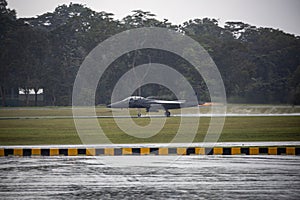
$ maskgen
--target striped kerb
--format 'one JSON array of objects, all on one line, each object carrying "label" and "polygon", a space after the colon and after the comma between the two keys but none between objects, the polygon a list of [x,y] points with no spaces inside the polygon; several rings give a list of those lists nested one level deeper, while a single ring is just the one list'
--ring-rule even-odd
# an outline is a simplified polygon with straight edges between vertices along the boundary
[{"label": "striped kerb", "polygon": [[133,148],[126,147],[126,148],[65,148],[27,148],[0,148],[0,156],[53,156],[76,156],[80,155],[93,156],[100,156],[105,155],[109,156],[130,155],[191,155],[237,155],[241,154],[252,155],[300,155],[300,147],[276,147],[270,146],[272,147],[216,147],[212,148],[208,147],[191,147],[187,148],[183,147],[172,147],[168,148],[164,147],[160,148],[137,147]]},{"label": "striped kerb", "polygon": [[140,150],[140,154],[143,155],[149,155],[150,153],[150,148],[141,148]]},{"label": "striped kerb", "polygon": [[69,148],[68,151],[68,156],[77,156],[78,155],[78,151],[77,148]]},{"label": "striped kerb", "polygon": [[198,155],[205,155],[205,148],[195,148],[195,154]]},{"label": "striped kerb", "polygon": [[295,147],[286,147],[286,155],[295,155]]},{"label": "striped kerb", "polygon": [[58,156],[59,154],[59,149],[55,148],[50,148],[50,156]]},{"label": "striped kerb", "polygon": [[186,148],[177,148],[177,155],[186,155]]},{"label": "striped kerb", "polygon": [[122,148],[122,155],[132,155],[132,148]]},{"label": "striped kerb", "polygon": [[33,148],[31,152],[31,156],[32,155],[40,156],[41,154],[41,149],[39,148]]},{"label": "striped kerb", "polygon": [[0,149],[0,154],[1,158],[3,156],[5,156],[4,149]]},{"label": "striped kerb", "polygon": [[159,155],[168,155],[168,148],[159,148]]},{"label": "striped kerb", "polygon": [[87,148],[86,151],[86,155],[89,156],[95,156],[96,155],[96,151],[95,148]]},{"label": "striped kerb", "polygon": [[268,147],[268,154],[271,155],[277,155],[277,147]]},{"label": "striped kerb", "polygon": [[241,148],[239,147],[232,147],[231,149],[231,153],[232,155],[236,155],[241,154]]},{"label": "striped kerb", "polygon": [[114,154],[114,148],[105,148],[104,151],[104,155],[106,155],[113,156]]},{"label": "striped kerb", "polygon": [[16,156],[23,156],[23,149],[14,149],[13,153],[15,157]]},{"label": "striped kerb", "polygon": [[259,153],[259,148],[257,147],[250,147],[249,150],[249,155],[258,155]]},{"label": "striped kerb", "polygon": [[213,154],[216,155],[222,155],[223,153],[223,148],[221,147],[217,147],[213,148]]}]

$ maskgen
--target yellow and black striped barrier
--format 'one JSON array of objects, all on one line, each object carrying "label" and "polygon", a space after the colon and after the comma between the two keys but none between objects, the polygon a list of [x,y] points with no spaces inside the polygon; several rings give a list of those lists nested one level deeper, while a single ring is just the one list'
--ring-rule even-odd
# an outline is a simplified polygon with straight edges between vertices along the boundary
[{"label": "yellow and black striped barrier", "polygon": [[192,147],[184,148],[182,147],[178,148],[172,147],[146,148],[142,147],[136,148],[74,148],[8,148],[0,148],[0,157],[9,156],[77,156],[81,155],[90,156],[110,156],[133,155],[300,155],[300,147],[293,147],[288,147],[215,147],[211,148],[207,147]]}]

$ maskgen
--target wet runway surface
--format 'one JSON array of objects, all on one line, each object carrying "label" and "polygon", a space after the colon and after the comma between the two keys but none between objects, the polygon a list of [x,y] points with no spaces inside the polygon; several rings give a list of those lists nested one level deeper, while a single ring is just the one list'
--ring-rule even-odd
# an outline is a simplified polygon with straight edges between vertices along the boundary
[{"label": "wet runway surface", "polygon": [[180,157],[172,156],[109,156],[107,157],[33,157],[29,158],[23,157],[6,157],[0,158],[0,199],[7,199],[159,199],[172,199],[176,198],[185,199],[243,199],[300,199],[300,156],[184,156]]}]

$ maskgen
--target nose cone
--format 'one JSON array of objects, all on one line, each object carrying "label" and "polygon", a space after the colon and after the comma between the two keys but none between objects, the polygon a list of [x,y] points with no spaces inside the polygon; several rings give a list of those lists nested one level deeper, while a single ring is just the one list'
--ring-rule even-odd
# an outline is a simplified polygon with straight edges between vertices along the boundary
[{"label": "nose cone", "polygon": [[116,102],[114,103],[109,104],[108,103],[107,108],[124,108],[127,106],[123,104],[125,103],[121,102]]},{"label": "nose cone", "polygon": [[108,108],[128,108],[129,106],[129,105],[128,101],[122,100],[121,101],[113,102],[112,103],[107,105]]}]

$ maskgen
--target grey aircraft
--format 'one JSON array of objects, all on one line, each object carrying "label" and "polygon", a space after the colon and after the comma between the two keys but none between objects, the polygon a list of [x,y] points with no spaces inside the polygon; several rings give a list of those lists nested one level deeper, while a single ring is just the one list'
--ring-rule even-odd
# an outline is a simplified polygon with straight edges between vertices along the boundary
[{"label": "grey aircraft", "polygon": [[[153,97],[149,97],[145,98],[141,96],[130,96],[120,101],[112,103],[106,106],[109,108],[145,108],[147,112],[154,111],[154,112],[159,110],[160,109],[164,109],[165,111],[165,115],[166,117],[170,117],[171,113],[168,111],[171,109],[177,109],[187,107],[195,107],[199,105],[199,103],[197,102],[188,102],[185,100],[171,100],[173,101],[167,100],[160,100]],[[141,117],[141,113],[138,113],[138,117]]]}]

